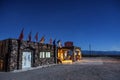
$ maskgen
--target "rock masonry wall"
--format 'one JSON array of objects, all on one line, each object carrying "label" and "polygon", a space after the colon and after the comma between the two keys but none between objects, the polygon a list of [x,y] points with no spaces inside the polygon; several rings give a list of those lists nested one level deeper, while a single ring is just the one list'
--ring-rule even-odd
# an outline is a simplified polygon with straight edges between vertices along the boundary
[{"label": "rock masonry wall", "polygon": [[[22,52],[27,51],[33,52],[32,53],[32,65],[30,66],[34,67],[41,66],[41,65],[54,64],[55,60],[54,62],[54,49],[53,45],[47,44],[43,44],[35,42],[21,41],[14,39],[10,39],[9,43],[7,44],[9,44],[8,48],[9,48],[8,52],[9,56],[8,61],[8,66],[7,70],[8,69],[7,71],[11,71],[19,69],[22,69]],[[49,51],[51,55],[51,57],[49,58],[39,58],[40,52],[42,52],[40,51],[45,52]]]}]

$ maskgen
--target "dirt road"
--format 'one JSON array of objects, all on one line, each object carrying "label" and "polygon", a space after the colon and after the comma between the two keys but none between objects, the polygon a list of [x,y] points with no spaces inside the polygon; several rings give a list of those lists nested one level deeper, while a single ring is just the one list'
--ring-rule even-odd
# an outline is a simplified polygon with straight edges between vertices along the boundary
[{"label": "dirt road", "polygon": [[62,64],[54,66],[43,68],[32,70],[20,72],[0,72],[0,80],[120,80],[120,61],[119,59],[109,58],[101,57],[95,58],[95,57],[93,58],[83,58],[81,61],[73,63],[74,64],[62,65]]}]

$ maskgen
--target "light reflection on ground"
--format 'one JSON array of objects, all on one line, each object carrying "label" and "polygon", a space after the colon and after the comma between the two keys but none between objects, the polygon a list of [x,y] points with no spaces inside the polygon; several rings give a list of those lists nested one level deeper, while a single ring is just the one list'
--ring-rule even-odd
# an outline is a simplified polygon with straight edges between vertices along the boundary
[{"label": "light reflection on ground", "polygon": [[107,57],[109,58],[103,57],[83,57],[82,60],[72,63],[75,64],[87,64],[85,65],[89,64],[93,65],[91,64],[95,65],[93,64],[97,65],[101,64],[101,65],[105,63],[120,63],[120,59],[116,59],[115,57],[115,59],[113,58]]}]

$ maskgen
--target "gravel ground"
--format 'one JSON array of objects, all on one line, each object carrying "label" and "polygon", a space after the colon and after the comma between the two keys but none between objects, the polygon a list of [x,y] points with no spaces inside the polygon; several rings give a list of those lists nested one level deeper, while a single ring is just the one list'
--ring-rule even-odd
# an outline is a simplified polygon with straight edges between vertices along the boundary
[{"label": "gravel ground", "polygon": [[83,58],[81,61],[73,63],[74,64],[67,64],[61,65],[63,64],[51,66],[37,69],[31,70],[20,72],[0,72],[0,80],[120,80],[120,59],[109,58],[101,57],[94,58],[96,57],[92,58]]}]

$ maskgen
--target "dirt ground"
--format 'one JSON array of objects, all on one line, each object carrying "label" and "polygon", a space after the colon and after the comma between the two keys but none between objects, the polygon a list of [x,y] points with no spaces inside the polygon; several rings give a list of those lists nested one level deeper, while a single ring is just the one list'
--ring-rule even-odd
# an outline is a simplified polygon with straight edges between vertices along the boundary
[{"label": "dirt ground", "polygon": [[81,60],[82,61],[75,62],[72,64],[64,64],[64,65],[62,64],[48,67],[42,68],[31,70],[20,72],[0,72],[0,80],[120,80],[120,59],[113,58],[107,57],[94,57],[88,58],[90,57],[86,57]]}]

